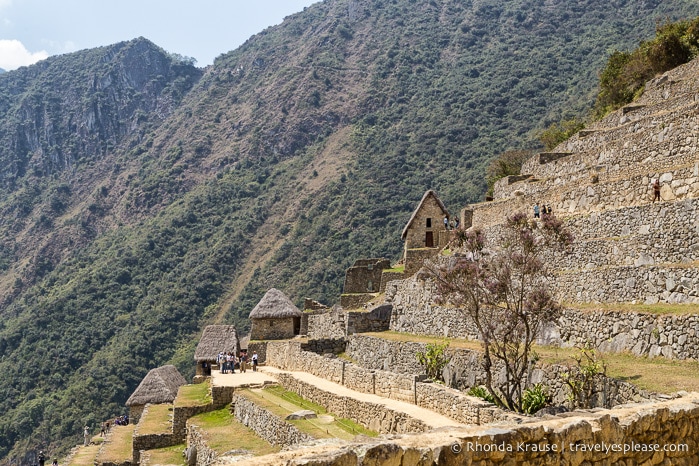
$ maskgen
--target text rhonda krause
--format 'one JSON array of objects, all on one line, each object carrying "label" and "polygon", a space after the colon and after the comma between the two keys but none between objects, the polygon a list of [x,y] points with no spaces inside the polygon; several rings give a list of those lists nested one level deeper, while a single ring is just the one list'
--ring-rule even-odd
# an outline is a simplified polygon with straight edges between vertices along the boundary
[{"label": "text rhonda krause", "polygon": [[460,449],[469,452],[559,452],[566,450],[576,452],[632,453],[647,452],[689,452],[688,444],[649,444],[630,442],[632,443],[575,443],[561,444],[544,442],[536,443],[519,442],[512,444],[503,442],[497,443],[466,442]]}]

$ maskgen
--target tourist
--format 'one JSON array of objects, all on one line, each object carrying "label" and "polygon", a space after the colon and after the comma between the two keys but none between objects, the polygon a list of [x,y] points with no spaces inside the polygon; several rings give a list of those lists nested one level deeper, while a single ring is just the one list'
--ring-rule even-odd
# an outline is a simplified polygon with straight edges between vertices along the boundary
[{"label": "tourist", "polygon": [[43,451],[40,451],[38,456],[38,460],[39,466],[44,466],[45,462],[45,457]]},{"label": "tourist", "polygon": [[538,202],[537,202],[534,207],[534,218],[540,218],[540,207]]},{"label": "tourist", "polygon": [[53,461],[51,466],[58,466],[58,460],[55,458]]},{"label": "tourist", "polygon": [[258,371],[257,370],[258,362],[258,355],[256,351],[254,351],[252,357],[252,367],[254,372]]},{"label": "tourist", "polygon": [[653,183],[652,184],[654,195],[653,200],[653,204],[656,200],[660,201],[661,199],[660,194],[661,188],[660,184],[659,179],[655,179]]},{"label": "tourist", "polygon": [[240,371],[241,373],[245,373],[247,368],[247,353],[245,352],[241,352],[239,360],[240,362]]},{"label": "tourist", "polygon": [[443,220],[444,225],[446,230],[449,230],[449,217],[447,216],[445,216]]},{"label": "tourist", "polygon": [[84,426],[84,446],[88,446],[90,443],[90,435],[88,425]]}]

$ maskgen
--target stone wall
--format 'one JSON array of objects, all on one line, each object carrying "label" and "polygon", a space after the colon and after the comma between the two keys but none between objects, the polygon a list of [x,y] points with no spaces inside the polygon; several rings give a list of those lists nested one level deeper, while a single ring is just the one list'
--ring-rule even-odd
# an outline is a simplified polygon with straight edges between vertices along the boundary
[{"label": "stone wall", "polygon": [[186,442],[188,451],[190,455],[195,455],[196,460],[195,465],[198,466],[208,466],[214,463],[218,457],[217,452],[209,447],[203,433],[197,425],[188,422],[187,429],[187,437]]},{"label": "stone wall", "polygon": [[408,277],[404,272],[391,272],[384,270],[382,274],[381,282],[381,286],[379,292],[381,293],[385,292],[386,285],[391,281],[396,280],[401,280]]},{"label": "stone wall", "polygon": [[[419,434],[419,439],[412,435],[395,436],[389,440],[381,439],[343,447],[330,451],[326,448],[306,451],[302,459],[283,454],[266,458],[268,466],[298,466],[312,464],[316,466],[357,466],[371,464],[413,466],[438,464],[458,466],[543,465],[644,465],[693,466],[699,463],[699,438],[695,434],[699,429],[699,393],[687,397],[662,403],[634,405],[611,411],[577,412],[564,419],[558,418],[499,428],[453,430]],[[240,466],[248,466],[244,461]]]},{"label": "stone wall", "polygon": [[425,432],[430,428],[421,421],[401,412],[395,411],[383,405],[359,400],[329,392],[297,379],[290,374],[281,373],[276,376],[281,385],[286,389],[294,392],[306,399],[322,406],[335,415],[341,418],[350,419],[370,429],[384,434],[395,433]]},{"label": "stone wall", "polygon": [[405,260],[404,262],[405,266],[404,273],[408,276],[412,275],[424,266],[424,261],[432,258],[438,254],[439,249],[435,248],[424,248],[420,249],[405,249]]},{"label": "stone wall", "polygon": [[337,308],[328,311],[324,313],[319,313],[308,316],[308,337],[311,339],[335,339],[342,338],[347,335],[355,333],[376,332],[388,330],[390,324],[391,312],[391,305],[382,304],[384,305],[374,306],[370,311],[347,311]]},{"label": "stone wall", "polygon": [[[392,372],[413,377],[417,374],[424,374],[424,369],[417,361],[416,352],[426,352],[426,343],[393,341],[365,335],[356,335],[349,338],[346,354],[360,366],[371,369],[389,367]],[[460,348],[449,348],[446,352],[450,360],[442,374],[448,386],[464,389],[485,384],[485,374],[482,367],[481,352]],[[461,394],[461,402],[456,408],[453,404],[453,398],[457,392],[434,394],[443,387],[432,384],[417,383],[415,390],[416,404],[427,403],[431,398],[435,405],[427,404],[423,406],[451,417],[455,410],[471,409],[476,411],[482,408],[476,404],[482,400]],[[650,399],[653,395],[638,389],[631,384],[611,378],[600,379],[596,397],[593,401],[594,406],[610,407],[641,399]],[[561,373],[570,370],[566,365],[540,365],[529,374],[526,384],[531,385],[538,383],[545,384],[554,405],[568,405],[569,390],[563,381]],[[497,361],[493,372],[496,384],[504,377],[504,371]],[[423,399],[419,399],[420,390],[428,390],[430,394]],[[388,379],[383,371],[379,377]],[[423,385],[432,385],[428,389]],[[484,416],[495,416],[491,413]]]},{"label": "stone wall", "polygon": [[362,259],[358,260],[347,270],[343,289],[343,293],[374,293],[378,291],[381,285],[383,269],[390,269],[390,260],[383,258],[377,259]]},{"label": "stone wall", "polygon": [[[139,432],[139,426],[137,425],[134,430],[133,437],[133,462],[137,465],[140,461],[141,451],[167,447],[175,445],[182,442],[183,438],[179,438],[174,435],[172,431],[165,433],[142,435]],[[142,416],[145,417],[149,408],[150,404],[147,404],[142,412]]]},{"label": "stone wall", "polygon": [[264,318],[252,319],[250,339],[253,340],[268,340],[292,338],[295,336],[295,322],[293,317],[286,318]]},{"label": "stone wall", "polygon": [[[539,338],[541,343],[565,346],[574,346],[589,342],[603,351],[630,351],[639,356],[660,356],[680,359],[699,358],[699,344],[695,336],[699,334],[699,315],[659,315],[634,312],[588,312],[569,309],[564,311],[560,319]],[[413,278],[404,281],[392,282],[387,290],[386,299],[392,301],[393,309],[390,329],[395,331],[441,337],[477,339],[478,333],[465,313],[455,308],[444,307],[432,304],[433,284]],[[688,296],[699,287],[699,270],[677,268],[647,267],[644,283],[637,283],[632,267],[616,267],[613,279],[597,270],[580,270],[557,276],[557,287],[561,289],[559,297],[573,301],[599,298],[598,293],[611,293],[622,288],[650,287],[665,288],[661,294],[668,301],[680,301],[680,296]],[[403,371],[400,361],[382,359],[383,363],[391,366],[390,370]],[[361,358],[360,350],[356,352],[351,339],[347,348],[354,358]],[[590,288],[580,286],[579,281],[586,281],[591,284]]]},{"label": "stone wall", "polygon": [[253,342],[251,341],[248,346],[248,353],[251,359],[254,352],[258,352],[258,364],[262,364],[266,361],[267,345],[267,341],[257,341]]},{"label": "stone wall", "polygon": [[[387,398],[406,402],[430,409],[458,421],[473,424],[505,419],[510,419],[510,415],[479,399],[437,384],[419,382],[423,378],[412,373],[401,373],[364,367],[360,364],[353,364],[343,360],[327,358],[301,350],[301,345],[294,342],[287,342],[286,347],[279,342],[269,347],[270,364],[283,370],[308,372],[318,377],[329,380],[359,392],[373,394]],[[366,344],[367,348],[376,347],[377,338],[363,337],[349,337],[355,348]],[[392,356],[397,355],[396,359],[407,359],[408,346],[403,346],[403,351],[393,351],[389,348],[386,353]],[[415,361],[415,354],[412,352],[412,360]],[[372,359],[379,360],[380,356]],[[373,351],[368,352],[373,355]]]},{"label": "stone wall", "polygon": [[615,311],[592,311],[564,310],[558,324],[549,335],[551,342],[567,346],[582,345],[589,343],[603,351],[614,352],[628,351],[637,356],[655,357],[660,356],[673,359],[699,359],[699,315],[662,315]]},{"label": "stone wall", "polygon": [[378,293],[358,293],[356,294],[342,294],[340,297],[340,306],[345,309],[354,309],[362,307],[366,303],[370,301],[378,295]]},{"label": "stone wall", "polygon": [[237,420],[254,431],[258,435],[269,442],[274,445],[288,446],[310,441],[315,439],[309,435],[300,431],[296,427],[256,404],[241,394],[234,394],[232,404],[232,413]]}]

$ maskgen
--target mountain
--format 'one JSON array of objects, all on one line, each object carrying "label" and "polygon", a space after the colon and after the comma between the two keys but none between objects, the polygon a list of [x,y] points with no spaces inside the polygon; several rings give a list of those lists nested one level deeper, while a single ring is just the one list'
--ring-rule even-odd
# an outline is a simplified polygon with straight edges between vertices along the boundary
[{"label": "mountain", "polygon": [[597,73],[613,48],[629,48],[651,35],[657,20],[697,16],[699,5],[689,1],[642,1],[484,0],[457,2],[445,0],[334,0],[318,3],[255,36],[238,49],[219,56],[211,67],[198,70],[143,38],[49,59],[0,76],[0,406],[0,458],[29,464],[34,449],[57,451],[77,442],[82,428],[122,412],[125,401],[149,369],[172,362],[185,374],[193,373],[192,354],[202,326],[215,322],[233,322],[245,331],[249,312],[268,288],[278,287],[299,304],[306,295],[331,304],[338,298],[345,270],[357,257],[400,257],[400,231],[426,189],[435,188],[452,212],[485,193],[484,167],[493,156],[509,148],[534,147],[535,133],[550,123],[586,112],[594,100]]}]

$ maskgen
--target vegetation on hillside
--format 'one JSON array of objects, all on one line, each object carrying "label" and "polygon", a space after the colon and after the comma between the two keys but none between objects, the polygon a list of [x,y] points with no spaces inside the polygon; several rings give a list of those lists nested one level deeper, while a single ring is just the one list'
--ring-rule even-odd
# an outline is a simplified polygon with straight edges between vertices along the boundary
[{"label": "vegetation on hillside", "polygon": [[0,463],[20,458],[35,447],[56,451],[78,441],[83,427],[124,412],[123,403],[149,369],[171,362],[191,376],[196,339],[207,322],[233,321],[244,333],[249,312],[269,287],[277,286],[299,304],[307,296],[332,304],[339,295],[345,270],[358,257],[400,256],[400,232],[425,190],[435,188],[450,210],[480,199],[487,188],[483,173],[492,156],[513,147],[530,147],[533,133],[592,106],[597,73],[608,49],[629,47],[650,34],[656,17],[679,18],[699,14],[699,5],[688,1],[543,2],[534,0],[464,2],[393,0],[338,0],[319,3],[250,39],[240,49],[221,55],[205,74],[143,39],[45,60],[36,65],[0,75],[0,300],[0,411]]},{"label": "vegetation on hillside", "polygon": [[688,62],[699,54],[699,17],[691,21],[666,22],[657,24],[655,38],[642,41],[638,47],[632,51],[626,52],[615,50],[610,56],[605,67],[600,75],[600,90],[595,105],[595,112],[598,117],[603,115],[630,102],[641,93],[646,82],[657,75]]}]

